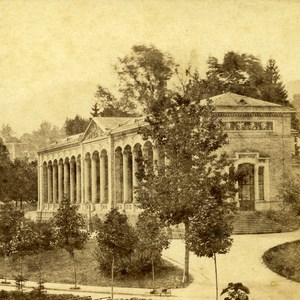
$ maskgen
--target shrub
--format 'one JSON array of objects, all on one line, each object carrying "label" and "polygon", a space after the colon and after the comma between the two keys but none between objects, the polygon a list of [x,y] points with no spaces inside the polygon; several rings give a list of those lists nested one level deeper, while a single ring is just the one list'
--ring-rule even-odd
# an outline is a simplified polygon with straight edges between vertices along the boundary
[{"label": "shrub", "polygon": [[4,290],[0,291],[0,299],[3,300],[89,300],[93,299],[89,296],[83,296],[83,297],[70,294],[61,294],[63,295],[55,294],[46,294],[44,293],[42,294],[35,290],[32,291],[28,293],[23,292],[19,291],[12,291],[8,292]]}]

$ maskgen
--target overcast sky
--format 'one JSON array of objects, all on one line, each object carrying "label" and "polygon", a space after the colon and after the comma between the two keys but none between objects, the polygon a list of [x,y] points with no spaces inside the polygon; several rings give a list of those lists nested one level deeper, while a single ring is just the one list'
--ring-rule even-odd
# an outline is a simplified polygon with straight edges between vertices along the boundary
[{"label": "overcast sky", "polygon": [[229,50],[252,54],[259,57],[264,65],[269,58],[276,59],[284,82],[300,79],[300,1],[257,1],[226,1],[176,0],[138,1],[124,0],[120,1],[64,0],[55,1],[47,0],[0,0],[0,124],[7,123],[11,125],[18,135],[35,130],[44,119],[61,126],[66,118],[79,114],[84,117],[88,117],[98,83],[111,88],[116,84],[112,66],[118,58],[126,55],[134,44],[152,44],[162,50],[171,53],[182,66],[192,62],[204,75],[207,58],[211,55],[220,58]]}]

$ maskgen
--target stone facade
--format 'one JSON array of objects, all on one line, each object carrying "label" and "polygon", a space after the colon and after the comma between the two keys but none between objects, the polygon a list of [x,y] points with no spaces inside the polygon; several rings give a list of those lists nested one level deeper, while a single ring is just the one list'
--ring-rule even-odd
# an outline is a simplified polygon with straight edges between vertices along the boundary
[{"label": "stone facade", "polygon": [[[136,216],[139,212],[135,200],[133,189],[137,182],[136,175],[140,156],[146,156],[149,162],[165,163],[164,156],[151,141],[144,141],[141,136],[137,133],[139,128],[146,125],[142,118],[103,118],[99,117],[93,119],[84,133],[67,138],[43,149],[38,154],[39,170],[39,190],[38,217],[42,219],[48,219],[57,208],[65,193],[73,202],[78,204],[82,213],[103,215],[113,207],[123,210],[130,216]],[[222,118],[230,142],[221,150],[227,152],[237,172],[240,176],[236,183],[238,191],[236,198],[242,210],[254,209],[259,210],[276,209],[279,203],[276,199],[277,190],[284,172],[292,170],[295,147],[295,138],[291,128],[291,116],[293,112],[290,108],[230,93],[211,98],[216,108],[216,116]]]}]

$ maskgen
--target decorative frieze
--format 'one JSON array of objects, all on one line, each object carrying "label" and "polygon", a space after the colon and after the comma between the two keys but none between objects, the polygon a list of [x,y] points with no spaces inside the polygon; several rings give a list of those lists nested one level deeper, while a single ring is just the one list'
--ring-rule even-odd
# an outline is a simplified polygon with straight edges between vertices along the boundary
[{"label": "decorative frieze", "polygon": [[254,121],[233,121],[231,122],[224,122],[225,126],[225,130],[230,131],[273,131],[273,122],[269,121],[262,121],[258,122]]}]

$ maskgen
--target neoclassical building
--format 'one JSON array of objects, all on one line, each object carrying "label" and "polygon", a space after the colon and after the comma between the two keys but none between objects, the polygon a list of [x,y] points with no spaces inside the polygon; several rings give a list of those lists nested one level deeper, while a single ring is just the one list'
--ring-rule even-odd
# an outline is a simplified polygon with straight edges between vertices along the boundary
[{"label": "neoclassical building", "polygon": [[[140,156],[146,157],[149,163],[156,161],[161,164],[165,162],[164,154],[150,141],[144,141],[138,131],[140,127],[146,126],[143,118],[110,118],[98,117],[92,119],[84,133],[68,137],[39,151],[38,156],[39,169],[38,174],[39,197],[38,206],[38,218],[47,220],[58,207],[65,194],[80,207],[80,211],[86,214],[93,214],[104,215],[113,207],[123,210],[130,216],[136,216],[139,212],[133,191],[137,183],[136,174]],[[211,98],[216,108],[216,114],[223,119],[230,143],[223,148],[229,155],[238,174],[242,174],[236,183],[238,192],[235,197],[241,210],[261,210],[276,209],[279,203],[276,197],[281,179],[285,172],[293,172],[295,147],[295,135],[291,128],[291,117],[294,111],[287,107],[231,93],[227,93]]]}]

